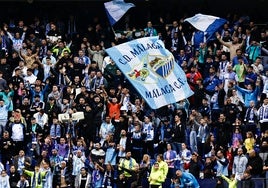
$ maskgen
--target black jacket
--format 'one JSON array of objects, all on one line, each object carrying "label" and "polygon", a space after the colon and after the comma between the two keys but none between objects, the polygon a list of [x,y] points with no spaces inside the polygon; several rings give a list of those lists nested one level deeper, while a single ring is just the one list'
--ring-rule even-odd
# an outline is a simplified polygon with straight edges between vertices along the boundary
[{"label": "black jacket", "polygon": [[263,161],[259,155],[257,153],[256,156],[253,157],[249,157],[247,166],[251,166],[253,168],[250,171],[252,175],[261,175],[263,170]]}]

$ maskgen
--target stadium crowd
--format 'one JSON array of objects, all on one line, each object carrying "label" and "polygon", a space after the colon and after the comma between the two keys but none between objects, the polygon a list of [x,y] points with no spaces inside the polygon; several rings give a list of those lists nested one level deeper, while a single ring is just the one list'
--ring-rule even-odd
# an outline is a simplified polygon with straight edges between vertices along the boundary
[{"label": "stadium crowd", "polygon": [[[195,29],[181,19],[173,21],[172,26],[167,25],[161,17],[157,29],[150,20],[143,29],[132,28],[113,37],[113,33],[99,22],[88,26],[86,33],[77,33],[73,23],[66,29],[56,22],[50,22],[45,25],[35,16],[33,23],[25,24],[22,19],[13,25],[3,23],[0,30],[1,59],[0,64],[0,133],[1,169],[0,188],[27,188],[69,188],[102,187],[111,188],[132,187],[153,188],[200,187],[200,181],[204,179],[215,179],[215,187],[224,187],[226,181],[230,187],[257,187],[268,186],[268,68],[266,63],[268,28],[261,28],[245,17],[231,19],[216,33],[214,39],[207,40],[204,33]],[[135,39],[149,36],[159,36],[166,46],[173,54],[177,62],[185,72],[189,85],[195,94],[189,98],[153,111],[135,90],[105,51],[109,47]]]}]

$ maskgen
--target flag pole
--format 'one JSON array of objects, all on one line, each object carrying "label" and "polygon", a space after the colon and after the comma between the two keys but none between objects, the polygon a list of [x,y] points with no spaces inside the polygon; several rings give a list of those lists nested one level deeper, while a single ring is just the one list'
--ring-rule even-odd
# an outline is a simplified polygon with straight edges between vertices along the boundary
[{"label": "flag pole", "polygon": [[111,24],[111,28],[113,33],[115,37],[117,37],[114,29],[112,25]]}]

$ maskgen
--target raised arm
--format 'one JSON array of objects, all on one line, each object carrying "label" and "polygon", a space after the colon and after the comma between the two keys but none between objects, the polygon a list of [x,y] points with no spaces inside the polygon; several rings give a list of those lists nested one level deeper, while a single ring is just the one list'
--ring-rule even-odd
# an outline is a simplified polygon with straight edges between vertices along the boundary
[{"label": "raised arm", "polygon": [[216,33],[217,39],[218,39],[220,43],[229,48],[232,46],[228,43],[226,42],[225,42],[221,39],[221,35],[218,33]]}]

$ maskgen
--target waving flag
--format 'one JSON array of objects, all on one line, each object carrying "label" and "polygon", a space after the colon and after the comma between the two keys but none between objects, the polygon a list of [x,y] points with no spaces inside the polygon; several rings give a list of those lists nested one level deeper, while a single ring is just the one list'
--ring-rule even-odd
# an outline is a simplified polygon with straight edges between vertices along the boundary
[{"label": "waving flag", "polygon": [[152,109],[157,109],[163,106],[174,103],[180,100],[187,98],[193,94],[187,82],[186,76],[184,72],[175,61],[173,55],[165,47],[163,42],[157,37],[145,37],[125,43],[106,49],[106,51],[133,86],[134,86]]},{"label": "waving flag", "polygon": [[223,24],[227,22],[225,19],[209,15],[200,14],[196,14],[195,16],[188,18],[184,19],[186,20],[183,20],[189,22],[192,26],[199,30],[204,32],[207,38],[208,41],[213,35]]},{"label": "waving flag", "polygon": [[135,7],[135,5],[131,3],[125,3],[124,0],[114,0],[104,3],[104,4],[109,21],[111,25],[112,26],[122,18],[120,17],[124,17],[123,16],[130,8]]}]

